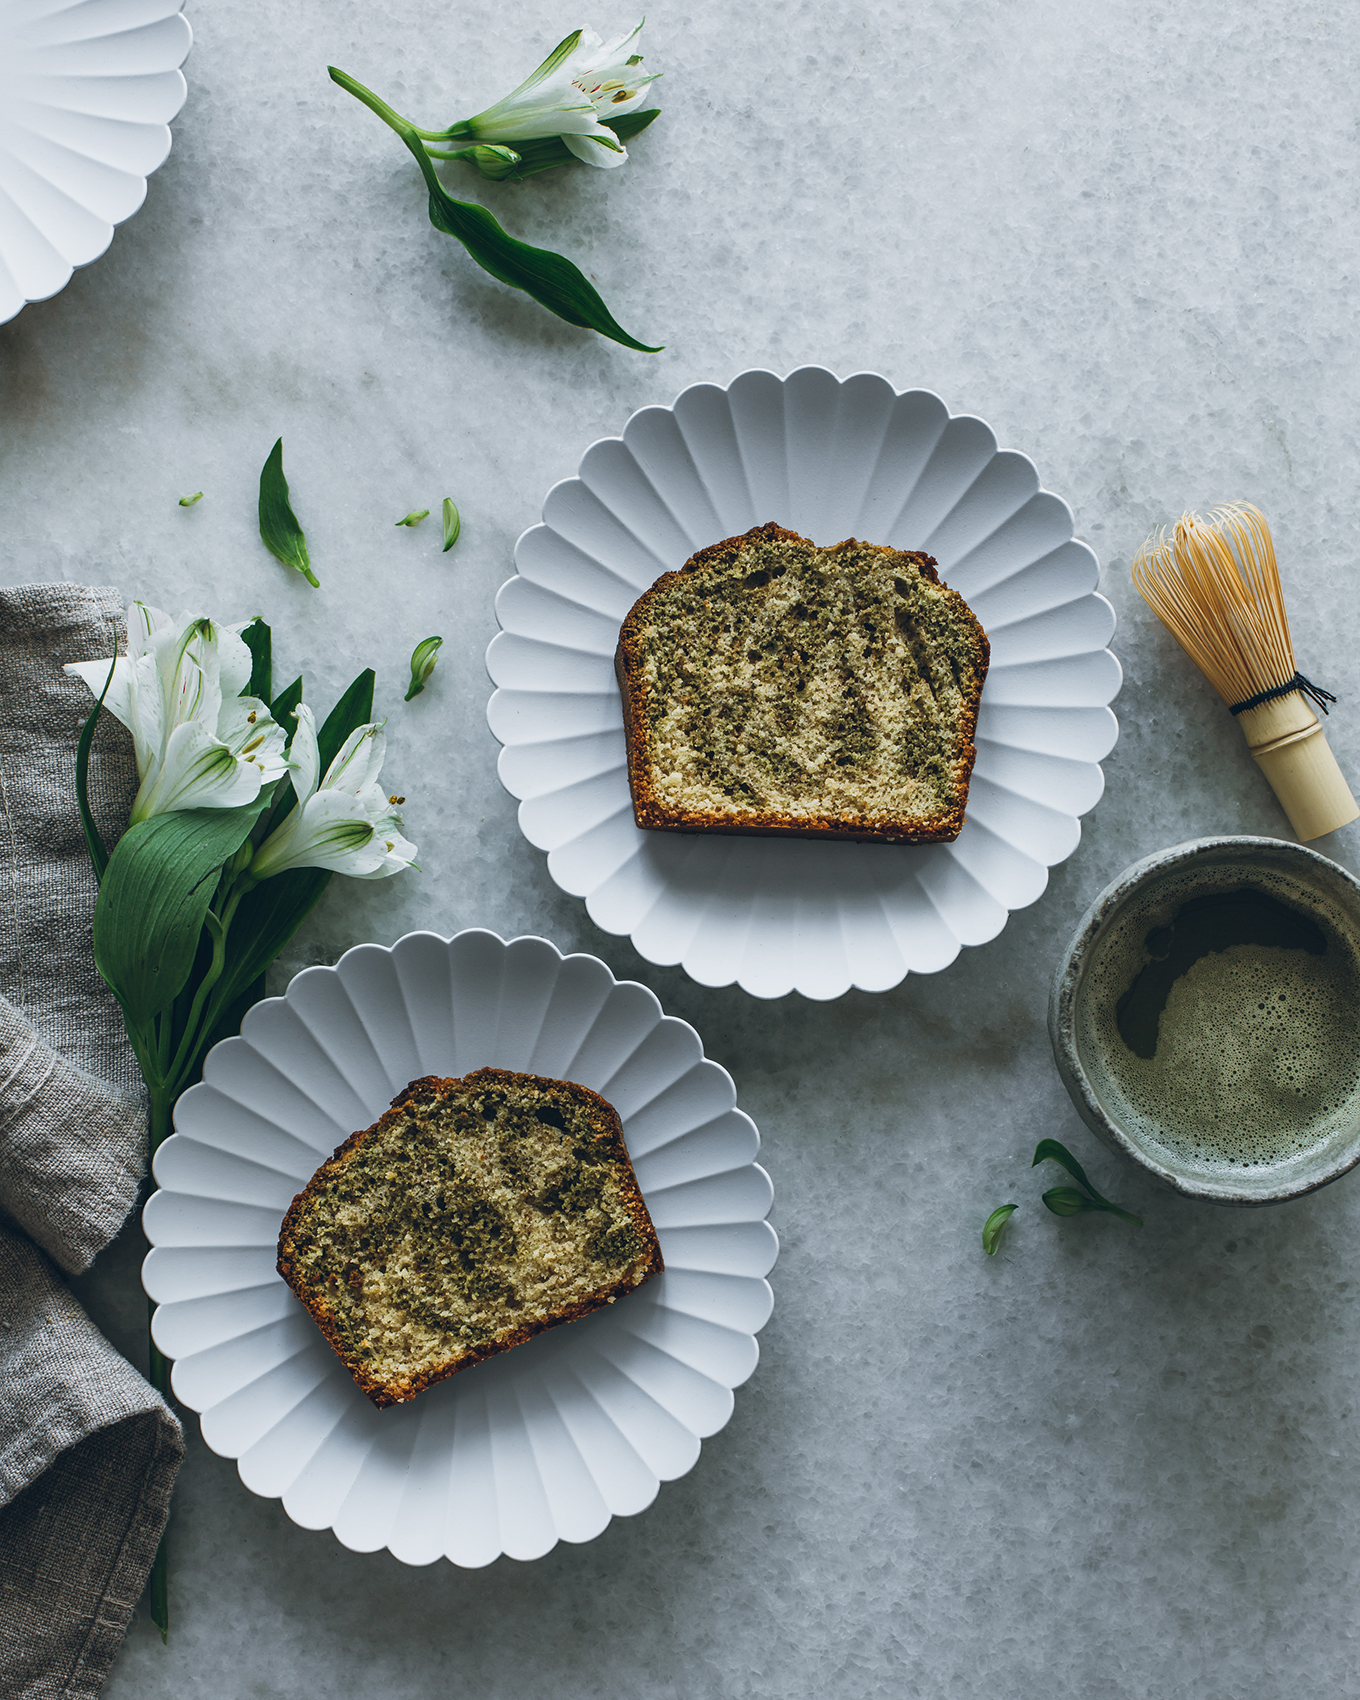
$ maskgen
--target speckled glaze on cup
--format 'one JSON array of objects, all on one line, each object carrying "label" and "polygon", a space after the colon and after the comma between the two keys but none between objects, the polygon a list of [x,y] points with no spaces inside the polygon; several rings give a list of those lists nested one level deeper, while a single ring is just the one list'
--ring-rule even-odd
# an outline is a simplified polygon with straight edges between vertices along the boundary
[{"label": "speckled glaze on cup", "polygon": [[1166,1185],[1186,1196],[1226,1205],[1264,1205],[1300,1196],[1336,1180],[1360,1162],[1360,1087],[1332,1114],[1332,1124],[1311,1146],[1241,1168],[1224,1161],[1197,1162],[1175,1149],[1180,1132],[1173,1128],[1166,1139],[1155,1138],[1120,1106],[1102,1055],[1095,1000],[1110,998],[1109,973],[1091,972],[1118,927],[1160,903],[1182,904],[1198,893],[1244,885],[1288,899],[1322,923],[1354,961],[1360,964],[1360,883],[1343,868],[1315,852],[1285,841],[1245,836],[1202,838],[1160,851],[1130,866],[1095,899],[1083,918],[1054,976],[1049,1005],[1049,1031],[1058,1070],[1082,1120],[1113,1151],[1133,1159]]}]

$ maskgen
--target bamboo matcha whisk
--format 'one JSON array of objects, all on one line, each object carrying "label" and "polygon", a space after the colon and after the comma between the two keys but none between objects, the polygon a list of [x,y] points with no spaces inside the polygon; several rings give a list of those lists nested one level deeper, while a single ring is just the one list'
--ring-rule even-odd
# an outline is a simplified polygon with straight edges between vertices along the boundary
[{"label": "bamboo matcha whisk", "polygon": [[1336,697],[1312,684],[1297,671],[1272,540],[1265,518],[1253,505],[1220,505],[1206,520],[1185,513],[1168,539],[1165,529],[1151,537],[1135,559],[1132,571],[1138,590],[1228,705],[1300,840],[1312,840],[1360,817],[1360,812],[1308,700],[1325,712]]}]

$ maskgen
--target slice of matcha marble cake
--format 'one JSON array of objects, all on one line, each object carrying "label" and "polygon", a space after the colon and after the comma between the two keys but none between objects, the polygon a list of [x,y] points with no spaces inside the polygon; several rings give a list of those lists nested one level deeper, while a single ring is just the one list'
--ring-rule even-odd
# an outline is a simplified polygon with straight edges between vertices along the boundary
[{"label": "slice of matcha marble cake", "polygon": [[621,629],[615,664],[623,696],[630,786],[638,826],[669,831],[812,835],[911,843],[954,840],[962,828],[975,750],[973,740],[989,656],[988,640],[962,596],[940,582],[931,556],[848,540],[824,549],[772,522],[698,552],[680,571],[665,574],[634,604]]},{"label": "slice of matcha marble cake", "polygon": [[277,1266],[364,1392],[379,1407],[407,1400],[439,1380],[630,1293],[663,1267],[659,1244],[629,1159],[618,1114],[601,1096],[575,1083],[485,1067],[460,1079],[423,1078],[412,1083],[375,1125],[347,1139],[297,1196],[282,1223]]}]

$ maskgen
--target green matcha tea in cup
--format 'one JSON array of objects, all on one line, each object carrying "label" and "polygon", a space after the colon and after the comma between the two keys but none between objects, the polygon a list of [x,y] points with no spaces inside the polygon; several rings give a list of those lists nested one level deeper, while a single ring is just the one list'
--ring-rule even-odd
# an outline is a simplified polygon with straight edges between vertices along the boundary
[{"label": "green matcha tea in cup", "polygon": [[1129,1155],[1182,1194],[1224,1204],[1265,1204],[1299,1196],[1336,1179],[1360,1161],[1360,884],[1340,866],[1301,846],[1260,837],[1199,839],[1158,853],[1132,866],[1094,900],[1057,971],[1050,1000],[1049,1026],[1058,1069],[1082,1119],[1113,1150]]}]

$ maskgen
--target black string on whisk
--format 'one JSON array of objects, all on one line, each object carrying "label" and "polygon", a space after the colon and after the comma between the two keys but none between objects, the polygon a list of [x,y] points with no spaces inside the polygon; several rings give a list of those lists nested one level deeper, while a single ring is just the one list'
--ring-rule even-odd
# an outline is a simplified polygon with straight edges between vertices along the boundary
[{"label": "black string on whisk", "polygon": [[1236,704],[1229,706],[1229,712],[1235,716],[1296,691],[1311,699],[1324,715],[1329,714],[1328,704],[1334,704],[1338,699],[1334,694],[1314,684],[1300,673],[1296,672],[1291,681],[1266,689]]}]

